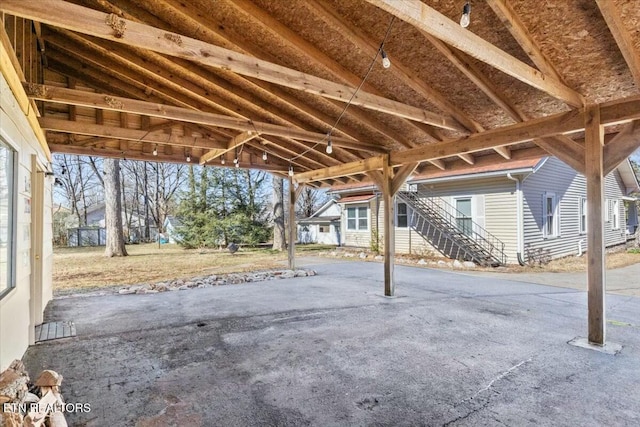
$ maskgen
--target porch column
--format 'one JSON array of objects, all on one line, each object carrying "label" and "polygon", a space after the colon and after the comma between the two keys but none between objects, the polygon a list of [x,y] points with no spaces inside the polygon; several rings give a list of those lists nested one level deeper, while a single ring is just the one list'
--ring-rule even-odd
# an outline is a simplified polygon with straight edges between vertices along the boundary
[{"label": "porch column", "polygon": [[389,163],[387,156],[383,165],[382,176],[382,183],[381,190],[383,194],[384,210],[384,292],[385,296],[393,296],[395,293],[394,270],[395,244],[395,226],[394,222],[395,210],[395,192],[393,188],[393,170]]},{"label": "porch column", "polygon": [[604,171],[603,162],[604,134],[600,119],[600,109],[598,105],[587,107],[585,119],[585,174],[587,186],[587,228],[588,232],[587,239],[588,246],[587,255],[588,311],[588,339],[590,343],[603,346],[605,342],[605,298],[606,282],[603,211],[604,199]]},{"label": "porch column", "polygon": [[289,230],[288,253],[288,265],[290,270],[295,270],[295,251],[296,229],[296,221],[295,210],[297,195],[297,193],[294,182],[293,177],[289,176]]}]

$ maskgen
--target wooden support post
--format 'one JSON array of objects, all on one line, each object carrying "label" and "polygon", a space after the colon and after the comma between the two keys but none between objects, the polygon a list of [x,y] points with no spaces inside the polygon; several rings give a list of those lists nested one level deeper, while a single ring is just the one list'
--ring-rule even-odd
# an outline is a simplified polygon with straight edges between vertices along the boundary
[{"label": "wooden support post", "polygon": [[605,261],[603,211],[604,199],[604,178],[603,169],[604,133],[600,118],[600,106],[591,106],[586,109],[585,120],[585,172],[587,187],[587,204],[588,208],[587,223],[587,248],[588,315],[588,339],[590,343],[603,346],[605,342]]},{"label": "wooden support post", "polygon": [[395,293],[394,270],[395,242],[395,227],[394,220],[395,204],[393,186],[393,169],[390,164],[388,156],[384,156],[385,160],[383,164],[383,185],[381,189],[383,194],[384,210],[384,276],[385,288],[384,290],[385,296],[393,296]]},{"label": "wooden support post", "polygon": [[296,202],[296,198],[297,194],[293,179],[292,177],[289,177],[289,230],[288,253],[288,264],[290,270],[295,270],[295,247],[296,225],[295,210]]}]

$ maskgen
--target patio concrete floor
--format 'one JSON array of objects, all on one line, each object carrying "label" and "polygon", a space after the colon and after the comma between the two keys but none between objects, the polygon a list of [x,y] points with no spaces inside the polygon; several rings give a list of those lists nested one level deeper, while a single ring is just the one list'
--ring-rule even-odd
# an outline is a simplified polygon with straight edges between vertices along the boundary
[{"label": "patio concrete floor", "polygon": [[30,348],[24,358],[32,375],[47,367],[63,374],[63,395],[68,403],[90,403],[92,412],[67,414],[71,426],[194,426],[311,425],[332,426],[355,425],[394,426],[496,425],[525,426],[640,425],[640,297],[607,295],[608,340],[624,345],[617,356],[567,345],[569,340],[586,334],[586,293],[577,290],[409,267],[396,266],[397,298],[382,297],[382,264],[359,262],[314,265],[318,276],[149,295],[123,295],[67,298],[51,301],[45,320],[74,320],[78,337],[43,343]]}]

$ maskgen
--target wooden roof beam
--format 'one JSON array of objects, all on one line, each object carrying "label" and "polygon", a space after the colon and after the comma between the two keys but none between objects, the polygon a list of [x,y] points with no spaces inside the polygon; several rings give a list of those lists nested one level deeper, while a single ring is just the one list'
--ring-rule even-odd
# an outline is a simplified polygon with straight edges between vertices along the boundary
[{"label": "wooden roof beam", "polygon": [[208,152],[204,154],[200,157],[200,163],[201,165],[216,157],[233,150],[259,136],[253,131],[247,131],[239,134],[233,137],[228,143],[226,148],[220,149],[213,149]]},{"label": "wooden roof beam", "polygon": [[[256,131],[261,134],[291,138],[326,145],[327,141],[325,134],[261,122],[254,122],[250,120],[168,105],[155,103],[128,98],[112,96],[84,91],[41,85],[34,85],[24,84],[30,98],[44,101],[131,113],[210,126],[220,127],[242,131]],[[385,149],[375,144],[364,143],[347,138],[332,136],[331,140],[333,145],[346,148],[377,152],[385,152]]]},{"label": "wooden roof beam", "polygon": [[110,138],[122,139],[139,142],[147,142],[168,145],[203,148],[207,149],[220,148],[227,148],[224,143],[210,139],[168,134],[161,131],[148,131],[137,129],[127,129],[116,127],[83,122],[63,120],[46,117],[41,117],[39,121],[41,128],[52,131]]},{"label": "wooden roof beam", "polygon": [[620,13],[614,1],[610,0],[595,0],[605,21],[619,48],[630,70],[635,82],[636,86],[640,88],[640,58],[634,47],[634,41],[628,29],[624,25],[620,16]]},{"label": "wooden roof beam", "polygon": [[488,4],[500,20],[505,26],[532,61],[542,73],[555,79],[565,84],[564,80],[551,62],[541,50],[538,45],[533,39],[518,15],[514,10],[508,0],[487,0]]},{"label": "wooden roof beam", "polygon": [[608,174],[635,151],[640,147],[640,121],[637,120],[630,123],[611,140],[604,146],[604,175]]},{"label": "wooden roof beam", "polygon": [[383,166],[384,156],[377,156],[336,166],[329,167],[324,169],[311,171],[294,175],[294,180],[299,183],[304,183],[313,181],[331,179],[353,175],[372,171],[381,170]]},{"label": "wooden roof beam", "polygon": [[400,2],[395,0],[366,0],[370,3],[407,22],[452,46],[489,65],[517,79],[575,107],[582,107],[585,103],[582,95],[551,76],[546,75],[522,62],[454,22],[419,0],[405,1]]},{"label": "wooden roof beam", "polygon": [[[344,102],[351,100],[354,88],[336,83],[252,57],[190,38],[118,17],[114,14],[107,14],[59,0],[52,0],[48,2],[24,2],[20,0],[3,0],[0,9],[8,13],[81,33],[185,59],[208,66],[229,70],[242,75],[248,76]],[[355,105],[396,116],[452,130],[464,130],[456,121],[422,109],[360,91],[350,102]]]},{"label": "wooden roof beam", "polygon": [[[415,73],[397,59],[393,59],[393,66],[388,71],[396,78],[426,99],[441,110],[449,114],[470,132],[477,132],[482,130],[478,123],[473,120],[465,113],[451,102],[439,92],[427,85],[415,75]],[[332,9],[321,0],[308,0],[304,4],[311,8],[324,21],[337,28],[342,35],[352,43],[368,55],[373,57],[377,54],[379,46],[371,41],[367,35],[354,26],[346,24],[342,18],[336,15]]]}]

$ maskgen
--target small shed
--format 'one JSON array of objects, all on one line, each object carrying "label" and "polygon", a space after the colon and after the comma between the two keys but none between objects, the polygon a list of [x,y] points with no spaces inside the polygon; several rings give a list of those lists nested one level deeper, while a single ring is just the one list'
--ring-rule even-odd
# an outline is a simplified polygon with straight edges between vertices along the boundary
[{"label": "small shed", "polygon": [[314,243],[340,246],[342,243],[341,229],[340,225],[341,209],[337,202],[332,199],[319,208],[314,214],[309,217],[298,220],[298,241],[303,244]]}]

